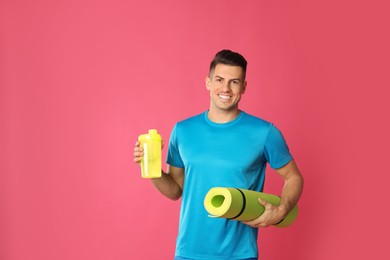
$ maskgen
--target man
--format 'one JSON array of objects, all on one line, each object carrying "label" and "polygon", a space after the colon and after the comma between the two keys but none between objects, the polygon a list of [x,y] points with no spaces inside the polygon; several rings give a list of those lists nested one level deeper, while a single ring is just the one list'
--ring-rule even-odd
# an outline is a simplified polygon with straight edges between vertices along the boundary
[{"label": "man", "polygon": [[[200,114],[177,123],[172,131],[168,148],[167,163],[167,173],[156,179],[152,179],[153,183],[162,194],[171,199],[176,200],[182,197],[178,238],[176,248],[175,259],[205,259],[209,260],[222,259],[230,260],[249,259],[257,259],[257,233],[259,227],[266,227],[280,222],[297,203],[301,194],[303,186],[303,179],[281,133],[274,125],[261,119],[248,114],[238,108],[239,102],[247,87],[247,83],[245,79],[247,62],[240,54],[227,50],[223,50],[217,53],[210,65],[209,75],[205,79],[206,87],[210,94],[210,106],[208,110]],[[265,171],[267,162],[284,180],[284,186],[281,193],[281,201],[278,206],[274,206],[264,201],[259,200],[266,210],[259,218],[245,223],[233,220],[209,217],[203,206],[203,201],[206,194],[212,187],[234,187],[259,191],[263,190]],[[134,161],[139,163],[144,152],[137,141],[134,151]]]}]

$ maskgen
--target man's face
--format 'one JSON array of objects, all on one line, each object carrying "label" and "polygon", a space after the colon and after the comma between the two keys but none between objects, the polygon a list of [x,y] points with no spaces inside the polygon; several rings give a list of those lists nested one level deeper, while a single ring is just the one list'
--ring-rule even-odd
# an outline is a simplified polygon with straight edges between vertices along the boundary
[{"label": "man's face", "polygon": [[227,111],[236,110],[238,109],[238,104],[241,98],[241,95],[244,94],[246,87],[246,82],[243,76],[243,70],[241,67],[222,64],[217,64],[214,70],[206,79],[206,88],[210,91],[211,105],[210,109],[215,109]]}]

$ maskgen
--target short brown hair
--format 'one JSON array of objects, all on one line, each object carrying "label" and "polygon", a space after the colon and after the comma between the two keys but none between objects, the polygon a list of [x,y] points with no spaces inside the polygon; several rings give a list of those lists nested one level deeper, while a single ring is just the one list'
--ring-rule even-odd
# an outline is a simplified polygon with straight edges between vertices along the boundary
[{"label": "short brown hair", "polygon": [[243,70],[243,78],[245,79],[246,74],[247,62],[244,57],[240,54],[232,51],[230,50],[221,50],[216,54],[214,58],[211,62],[210,64],[209,75],[211,75],[215,68],[217,64],[222,64],[241,67]]}]

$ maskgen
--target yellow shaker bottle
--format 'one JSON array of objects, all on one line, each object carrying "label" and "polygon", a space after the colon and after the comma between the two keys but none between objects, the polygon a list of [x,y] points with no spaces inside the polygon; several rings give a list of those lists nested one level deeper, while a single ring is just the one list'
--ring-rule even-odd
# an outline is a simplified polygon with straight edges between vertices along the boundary
[{"label": "yellow shaker bottle", "polygon": [[144,151],[144,155],[141,161],[141,166],[142,178],[157,178],[161,177],[162,166],[161,163],[161,142],[162,140],[160,134],[158,134],[156,129],[150,129],[147,134],[140,135],[138,139],[140,142],[141,147],[143,147]]}]

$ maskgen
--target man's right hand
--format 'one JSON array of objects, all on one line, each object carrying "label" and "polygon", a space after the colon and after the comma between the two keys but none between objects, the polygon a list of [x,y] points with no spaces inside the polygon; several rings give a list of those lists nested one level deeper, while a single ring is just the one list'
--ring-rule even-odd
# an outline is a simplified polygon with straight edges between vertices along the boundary
[{"label": "man's right hand", "polygon": [[[136,163],[140,163],[144,154],[144,150],[141,146],[141,144],[138,140],[135,144],[134,151],[133,157],[134,155],[133,161]],[[164,142],[162,139],[161,144],[161,150],[164,146]]]},{"label": "man's right hand", "polygon": [[134,156],[133,161],[136,163],[140,163],[144,154],[143,149],[140,145],[140,143],[138,140],[135,144],[134,151]]},{"label": "man's right hand", "polygon": [[[152,178],[151,180],[157,189],[165,196],[173,200],[176,200],[180,198],[182,194],[182,190],[184,181],[184,168],[179,168],[167,165],[168,174],[163,173],[161,178]],[[141,142],[137,141],[134,147],[133,161],[136,163],[140,163],[144,154],[144,150],[141,146]],[[161,145],[164,146],[164,141],[162,141]]]}]

